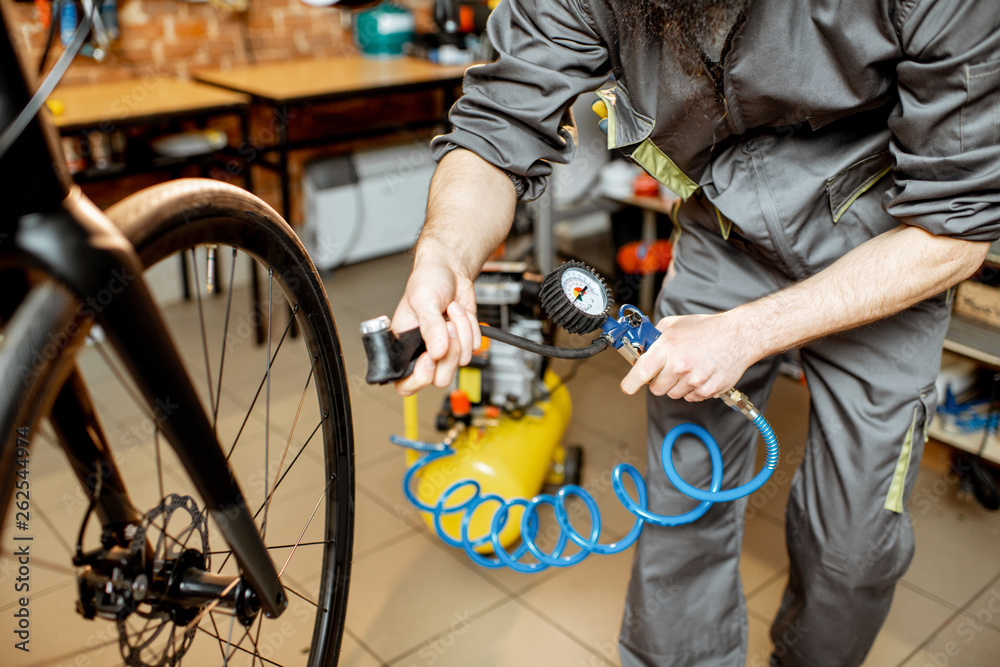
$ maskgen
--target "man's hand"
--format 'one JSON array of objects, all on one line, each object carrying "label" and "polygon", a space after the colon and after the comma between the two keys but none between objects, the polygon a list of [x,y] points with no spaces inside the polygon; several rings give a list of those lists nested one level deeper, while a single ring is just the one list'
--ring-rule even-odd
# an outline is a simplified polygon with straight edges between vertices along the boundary
[{"label": "man's hand", "polygon": [[395,385],[400,395],[409,395],[432,383],[445,388],[451,381],[458,366],[469,363],[473,352],[482,342],[477,320],[473,281],[489,256],[506,237],[513,219],[516,196],[514,185],[505,172],[465,149],[456,149],[444,156],[435,172],[430,188],[426,221],[416,248],[414,266],[403,297],[392,319],[392,328],[397,334],[419,326],[428,351],[416,363],[413,374]]},{"label": "man's hand", "polygon": [[392,318],[392,329],[397,334],[419,326],[427,350],[418,360],[410,377],[396,383],[397,392],[402,395],[410,395],[432,383],[439,387],[446,387],[451,381],[458,366],[469,364],[473,351],[481,345],[481,335],[475,313],[476,307],[472,280],[438,258],[425,256],[416,260],[404,294]]},{"label": "man's hand", "polygon": [[663,318],[658,322],[657,329],[661,331],[661,336],[636,362],[621,384],[621,390],[627,394],[635,394],[643,385],[649,383],[652,394],[695,402],[714,397],[734,386],[749,366],[758,360],[748,344],[739,337],[733,311],[711,315],[694,315]]},{"label": "man's hand", "polygon": [[984,260],[990,244],[932,235],[921,228],[901,225],[858,246],[819,273],[783,289],[723,313],[665,318],[656,325],[662,335],[637,362],[620,386],[625,393],[632,394],[648,381],[653,394],[695,401],[713,397],[735,385],[748,367],[762,359],[829,335],[888,317],[939,293],[973,274]]}]

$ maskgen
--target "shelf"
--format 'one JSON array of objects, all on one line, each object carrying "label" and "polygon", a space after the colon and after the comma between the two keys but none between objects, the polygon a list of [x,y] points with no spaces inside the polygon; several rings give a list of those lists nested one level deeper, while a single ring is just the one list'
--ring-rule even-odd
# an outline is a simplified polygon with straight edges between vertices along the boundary
[{"label": "shelf", "polygon": [[112,163],[107,168],[101,169],[91,166],[73,175],[73,180],[80,184],[89,183],[164,170],[192,166],[206,165],[214,156],[224,153],[221,151],[185,157],[157,156],[145,157],[138,159],[129,158],[126,162]]},{"label": "shelf", "polygon": [[999,240],[992,243],[987,255],[985,262],[994,267],[1000,267],[1000,240]]},{"label": "shelf", "polygon": [[[967,434],[944,430],[940,417],[935,416],[928,431],[930,437],[940,442],[974,454],[978,454],[982,441],[983,435],[981,431]],[[995,435],[990,435],[981,458],[1000,464],[1000,439]]]},{"label": "shelf", "polygon": [[1000,330],[987,324],[959,315],[953,315],[948,330],[943,347],[947,350],[970,358],[976,361],[995,367],[1000,367]]}]

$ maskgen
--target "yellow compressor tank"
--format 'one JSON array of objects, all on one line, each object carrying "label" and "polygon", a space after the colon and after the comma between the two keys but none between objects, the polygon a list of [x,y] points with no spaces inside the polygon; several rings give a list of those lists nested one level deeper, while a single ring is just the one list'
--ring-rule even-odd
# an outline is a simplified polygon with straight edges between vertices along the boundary
[{"label": "yellow compressor tank", "polygon": [[[472,479],[480,484],[480,496],[495,494],[507,500],[518,498],[530,499],[539,493],[549,473],[551,464],[562,455],[561,441],[571,416],[572,409],[568,391],[556,374],[548,370],[544,381],[550,392],[549,400],[536,402],[521,418],[514,418],[505,413],[501,414],[498,424],[481,428],[473,426],[462,431],[452,444],[456,454],[431,463],[418,472],[416,494],[420,501],[433,506],[449,486],[458,481]],[[497,502],[487,502],[476,509],[470,521],[469,538],[474,540],[489,533],[491,519],[498,508]],[[522,508],[514,507],[500,536],[500,541],[506,549],[519,540]],[[441,524],[446,533],[460,540],[463,512],[442,516]],[[447,502],[449,507],[461,504],[472,496],[472,489],[467,487],[456,492]],[[433,516],[425,511],[424,518],[429,527],[434,530]],[[493,553],[490,545],[484,545],[476,550],[484,554]],[[412,464],[415,452],[408,452],[408,461]],[[406,409],[416,414],[413,406]]]}]

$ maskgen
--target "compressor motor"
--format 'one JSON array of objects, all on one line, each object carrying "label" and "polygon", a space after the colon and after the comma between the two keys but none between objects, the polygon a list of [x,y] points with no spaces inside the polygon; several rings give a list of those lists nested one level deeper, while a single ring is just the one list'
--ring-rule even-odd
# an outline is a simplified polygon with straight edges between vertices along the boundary
[{"label": "compressor motor", "polygon": [[[444,402],[436,424],[439,431],[447,431],[459,420],[468,422],[494,419],[502,412],[517,416],[531,412],[536,404],[549,396],[549,390],[543,380],[549,361],[547,357],[508,344],[484,338],[484,346],[474,354],[471,363],[457,372],[457,387]],[[554,329],[544,318],[539,303],[539,292],[543,277],[529,272],[524,262],[489,262],[474,283],[478,317],[481,322],[537,343],[551,343]]]}]

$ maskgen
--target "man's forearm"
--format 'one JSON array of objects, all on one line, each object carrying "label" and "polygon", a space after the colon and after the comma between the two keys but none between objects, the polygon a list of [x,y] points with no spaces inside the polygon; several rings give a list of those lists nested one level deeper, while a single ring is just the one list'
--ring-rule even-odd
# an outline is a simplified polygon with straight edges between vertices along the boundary
[{"label": "man's forearm", "polygon": [[738,327],[742,338],[754,348],[758,359],[803,345],[809,341],[885,318],[943,291],[972,274],[984,261],[989,244],[934,236],[917,227],[901,226],[862,244],[820,273],[790,287],[739,307],[727,313]]},{"label": "man's forearm", "polygon": [[516,192],[513,184],[504,172],[470,151],[457,149],[445,155],[434,174],[430,189],[426,221],[417,246],[415,263],[431,258],[445,261],[471,279],[476,276],[488,257],[505,239],[512,223],[516,201]]}]

